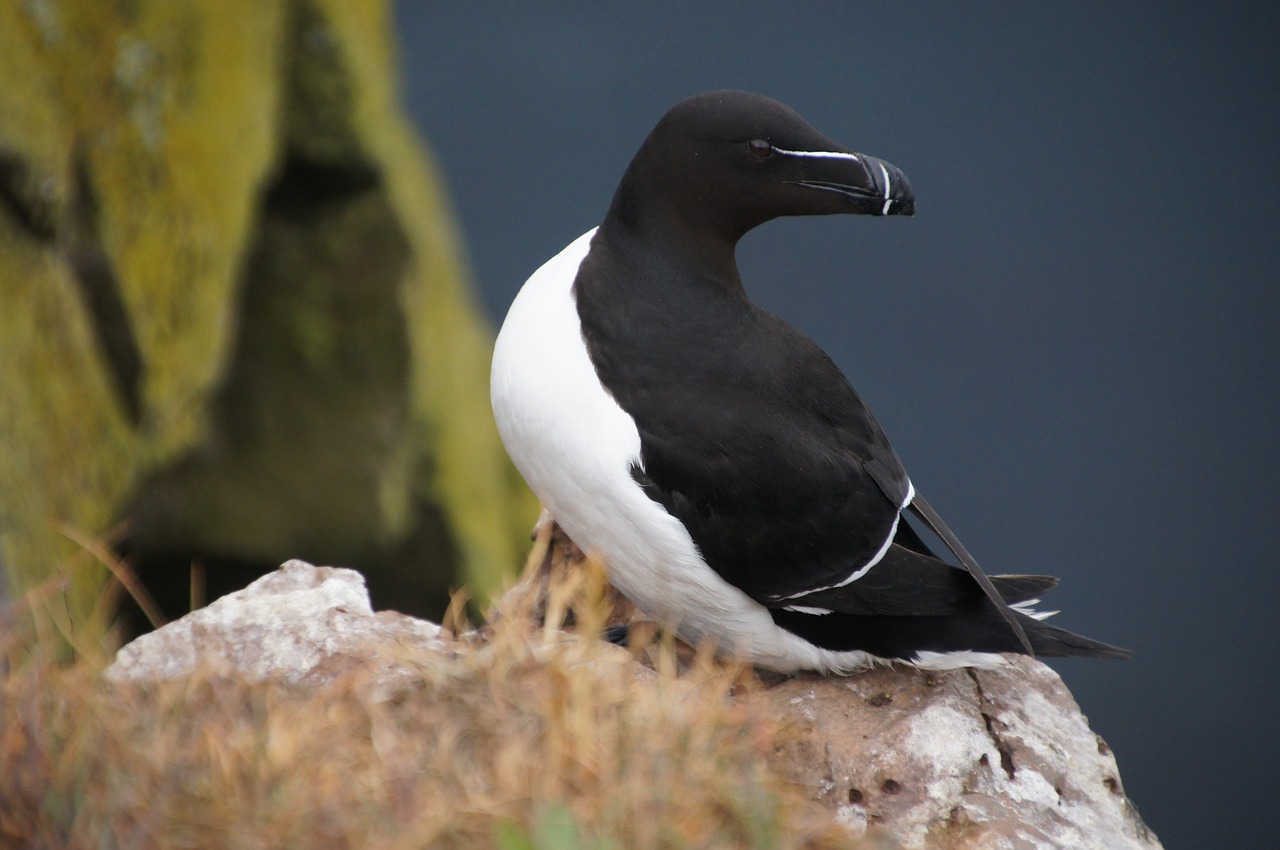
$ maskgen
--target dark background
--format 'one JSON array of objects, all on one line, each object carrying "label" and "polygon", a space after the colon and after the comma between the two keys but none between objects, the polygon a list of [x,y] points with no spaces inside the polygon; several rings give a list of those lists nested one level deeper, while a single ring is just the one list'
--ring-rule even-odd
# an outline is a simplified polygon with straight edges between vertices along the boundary
[{"label": "dark background", "polygon": [[1093,724],[1116,751],[1126,789],[1168,848],[1273,846],[1279,748],[1274,682],[1278,570],[1275,554],[1280,315],[1277,182],[1280,46],[1273,14],[1263,4],[1036,4],[736,3],[612,5],[424,4],[405,1],[398,7],[408,105],[442,162],[486,306],[497,322],[529,273],[601,218],[627,161],[664,110],[687,95],[718,86],[750,89],[787,101],[827,136],[902,167],[917,191],[916,219],[820,218],[774,221],[744,239],[739,260],[749,293],[820,341],[876,411],[917,484],[990,572],[1045,571],[1065,580],[1050,599],[1063,626],[1136,649],[1134,662],[1055,662]]}]

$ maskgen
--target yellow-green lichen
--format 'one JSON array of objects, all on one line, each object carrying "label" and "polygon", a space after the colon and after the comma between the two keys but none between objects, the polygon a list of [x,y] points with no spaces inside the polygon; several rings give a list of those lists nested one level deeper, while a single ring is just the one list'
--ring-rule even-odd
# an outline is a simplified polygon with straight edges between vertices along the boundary
[{"label": "yellow-green lichen", "polygon": [[[390,552],[421,511],[444,518],[453,565],[483,594],[517,561],[535,506],[506,461],[493,426],[486,393],[491,333],[470,295],[456,231],[433,164],[399,110],[389,10],[384,2],[222,0],[176,4],[154,0],[107,0],[84,4],[0,3],[0,232],[0,557],[18,593],[49,576],[78,552],[60,528],[99,537],[122,518],[142,481],[179,481],[198,461],[205,465],[170,502],[192,512],[186,530],[194,543],[258,541],[265,552],[296,544],[318,526],[334,537],[361,525]],[[298,445],[283,437],[221,456],[219,398],[239,410],[232,367],[246,323],[243,299],[255,246],[308,251],[310,237],[263,242],[268,199],[291,155],[372,175],[368,198],[358,194],[322,227],[326,249],[357,270],[373,228],[398,232],[407,252],[400,267],[383,266],[397,308],[406,339],[402,381],[403,399],[383,398],[390,420],[373,410],[362,421],[382,437],[362,435],[369,467],[355,473],[357,457],[331,467],[343,474],[319,479],[368,502],[355,510],[305,477],[327,445],[324,434]],[[322,275],[298,281],[298,301],[263,333],[301,352],[302,368],[321,375],[354,350],[350,310],[336,309]],[[87,566],[72,580],[71,611],[83,616],[94,604],[103,575]],[[306,493],[251,484],[296,479]],[[103,328],[115,304],[127,319],[123,328]]]}]

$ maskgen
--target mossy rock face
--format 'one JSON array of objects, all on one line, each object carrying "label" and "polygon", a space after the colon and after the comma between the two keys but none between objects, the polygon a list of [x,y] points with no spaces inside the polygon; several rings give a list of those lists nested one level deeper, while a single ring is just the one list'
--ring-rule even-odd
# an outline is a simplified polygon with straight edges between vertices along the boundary
[{"label": "mossy rock face", "polygon": [[81,622],[109,614],[99,602],[105,576],[85,541],[105,538],[129,552],[172,615],[182,612],[191,562],[203,563],[210,596],[233,587],[291,557],[357,566],[367,574],[376,604],[438,615],[447,586],[468,583],[483,596],[518,559],[535,507],[504,456],[487,405],[487,371],[492,335],[469,295],[450,217],[427,157],[399,112],[385,3],[120,0],[89,4],[22,3],[0,5],[0,265],[0,557],[14,591],[26,591],[63,570],[70,576],[69,608]]}]

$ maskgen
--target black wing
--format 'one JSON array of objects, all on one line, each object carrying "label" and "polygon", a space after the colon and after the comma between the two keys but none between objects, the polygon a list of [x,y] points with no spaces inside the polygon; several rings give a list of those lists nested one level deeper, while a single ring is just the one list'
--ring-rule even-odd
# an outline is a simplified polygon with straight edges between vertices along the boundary
[{"label": "black wing", "polygon": [[1033,655],[1128,658],[1131,652],[1049,625],[1027,611],[1013,611],[1020,628],[1012,631],[1004,614],[1010,604],[1030,601],[1056,586],[1056,577],[1029,575],[992,575],[988,581],[1005,606],[997,605],[968,572],[906,546],[919,538],[900,534],[878,565],[849,586],[821,590],[770,607],[770,614],[779,626],[833,651],[862,650],[884,658],[913,661],[921,651],[948,652],[1022,652]]},{"label": "black wing", "polygon": [[[820,590],[785,602],[775,602],[770,607],[797,607],[863,616],[942,617],[965,613],[984,601],[985,594],[966,572],[931,556],[921,554],[896,543],[890,548],[878,565],[861,578],[844,586]],[[1051,576],[1010,575],[989,577],[992,583],[1007,603],[1018,603],[1037,598],[1057,585],[1057,579]]]},{"label": "black wing", "polygon": [[732,293],[706,291],[691,299],[688,281],[678,294],[679,310],[671,311],[660,281],[649,281],[646,297],[627,298],[615,290],[602,300],[585,264],[575,286],[584,339],[601,382],[634,421],[641,437],[641,463],[631,471],[646,493],[685,525],[706,562],[725,579],[759,601],[770,601],[840,582],[870,560],[889,538],[909,487],[905,471],[876,420],[827,355],[802,333]]}]

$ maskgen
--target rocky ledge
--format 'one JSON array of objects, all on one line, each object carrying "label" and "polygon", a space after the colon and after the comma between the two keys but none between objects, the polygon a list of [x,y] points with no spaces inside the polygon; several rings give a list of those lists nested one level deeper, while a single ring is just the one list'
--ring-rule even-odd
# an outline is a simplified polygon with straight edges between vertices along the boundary
[{"label": "rocky ledge", "polygon": [[[761,700],[768,715],[783,720],[787,733],[775,748],[772,767],[779,775],[806,788],[854,835],[878,835],[903,848],[1098,848],[1102,850],[1150,850],[1161,846],[1125,795],[1113,752],[1092,730],[1057,673],[1035,660],[1012,656],[1004,669],[932,672],[886,667],[847,677],[798,676],[743,690],[738,699]],[[373,612],[359,572],[290,561],[272,574],[124,647],[106,675],[115,680],[154,680],[184,676],[204,665],[249,679],[272,678],[315,689],[352,670],[372,671],[373,698],[389,698],[434,663],[445,663],[454,653],[475,651],[476,642],[453,641],[439,626],[392,612]],[[620,663],[637,664],[637,674],[652,675],[619,649]]]}]

